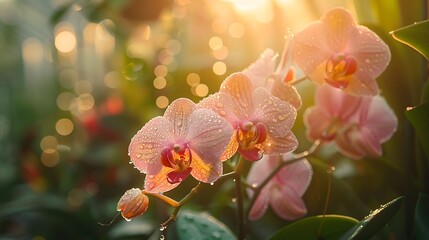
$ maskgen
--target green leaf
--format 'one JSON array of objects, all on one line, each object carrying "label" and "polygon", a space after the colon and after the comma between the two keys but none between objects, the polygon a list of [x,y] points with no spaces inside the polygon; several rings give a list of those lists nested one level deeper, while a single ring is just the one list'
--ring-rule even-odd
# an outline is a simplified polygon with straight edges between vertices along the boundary
[{"label": "green leaf", "polygon": [[[305,218],[292,223],[283,228],[269,238],[269,240],[296,239],[301,239],[316,240],[318,239],[331,240],[329,239],[336,240],[351,228],[359,222],[355,219],[347,216],[337,215],[324,215],[326,216],[319,215]],[[318,234],[321,227],[320,234]]]},{"label": "green leaf", "polygon": [[229,228],[218,220],[206,213],[199,213],[188,211],[181,211],[177,219],[177,231],[179,239],[184,240],[198,239],[217,240],[221,239],[224,240],[232,240],[236,239],[236,238]]},{"label": "green leaf", "polygon": [[341,237],[340,240],[349,240],[368,239],[377,233],[393,218],[400,208],[402,204],[403,197],[401,196],[373,211],[366,217]]},{"label": "green leaf", "polygon": [[424,21],[418,22],[391,32],[392,36],[398,41],[407,45],[413,48],[421,54],[429,61],[429,44],[428,40],[429,32],[429,19]]},{"label": "green leaf", "polygon": [[419,196],[416,207],[415,212],[415,221],[413,235],[413,239],[423,239],[427,238],[428,235],[429,237],[429,196],[421,193]]},{"label": "green leaf", "polygon": [[429,131],[427,131],[427,127],[429,122],[429,102],[426,102],[416,107],[409,109],[405,112],[405,114],[407,118],[413,126],[417,136],[420,141],[422,145],[427,158],[429,158]]}]

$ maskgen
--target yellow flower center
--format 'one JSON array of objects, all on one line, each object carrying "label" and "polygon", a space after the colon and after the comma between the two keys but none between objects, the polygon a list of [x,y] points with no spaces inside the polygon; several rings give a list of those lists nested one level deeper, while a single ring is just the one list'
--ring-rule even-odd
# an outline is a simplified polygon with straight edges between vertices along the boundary
[{"label": "yellow flower center", "polygon": [[237,135],[236,133],[237,142],[239,143],[239,147],[243,150],[250,150],[255,148],[259,144],[265,141],[267,136],[267,130],[264,124],[258,122],[255,126],[252,122],[247,122],[241,126],[237,129]]},{"label": "yellow flower center", "polygon": [[331,56],[328,60],[326,64],[325,71],[325,81],[332,86],[338,88],[343,89],[347,87],[350,81],[351,77],[357,70],[357,61],[353,56],[347,55],[343,53],[338,53],[340,54],[335,54]]}]

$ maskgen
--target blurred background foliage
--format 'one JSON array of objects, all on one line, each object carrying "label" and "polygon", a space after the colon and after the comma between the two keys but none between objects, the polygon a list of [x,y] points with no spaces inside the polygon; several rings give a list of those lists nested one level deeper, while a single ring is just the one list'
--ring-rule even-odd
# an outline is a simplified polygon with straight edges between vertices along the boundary
[{"label": "blurred background foliage", "polygon": [[[428,4],[425,0],[404,1],[398,0],[251,0],[156,0],[74,0],[0,0],[0,239],[156,239],[160,237],[159,224],[167,218],[170,210],[166,204],[152,199],[147,214],[128,223],[119,218],[105,226],[117,215],[116,203],[125,191],[133,187],[142,187],[144,176],[130,166],[127,150],[130,139],[152,117],[161,115],[170,102],[179,97],[187,97],[197,102],[209,94],[217,91],[222,80],[231,73],[245,69],[266,47],[282,52],[287,31],[295,32],[336,5],[350,9],[360,23],[374,30],[390,47],[393,56],[390,65],[378,80],[383,95],[397,114],[399,121],[398,130],[392,139],[384,145],[384,156],[379,159],[350,160],[337,154],[329,147],[310,160],[314,168],[313,181],[305,197],[310,216],[323,213],[329,181],[333,181],[327,213],[348,215],[361,220],[373,209],[401,195],[405,196],[402,208],[395,218],[376,238],[405,239],[412,234],[415,205],[418,193],[429,193],[428,159],[404,114],[405,110],[420,103],[422,86],[427,80],[427,63],[421,55],[390,37],[389,32],[427,18]],[[205,187],[186,207],[195,210],[206,211],[234,230],[235,226],[234,184],[228,181]],[[255,222],[250,222],[248,228],[251,239],[264,239],[287,223],[268,210],[267,215]],[[306,139],[302,116],[304,109],[313,104],[314,86],[307,81],[296,86],[303,97],[303,106],[299,113],[294,130],[300,142],[299,150],[305,150],[312,144]],[[173,198],[179,199],[196,184],[190,178],[181,187],[168,193]],[[169,237],[175,239],[174,225],[168,229]],[[332,176],[327,170],[335,166]]]}]

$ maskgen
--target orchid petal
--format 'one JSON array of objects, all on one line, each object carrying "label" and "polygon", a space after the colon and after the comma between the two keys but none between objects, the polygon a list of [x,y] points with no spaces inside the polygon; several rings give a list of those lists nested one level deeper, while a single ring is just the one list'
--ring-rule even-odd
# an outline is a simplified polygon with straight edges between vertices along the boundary
[{"label": "orchid petal", "polygon": [[236,138],[236,131],[234,131],[229,143],[221,157],[221,161],[225,161],[231,158],[237,151],[239,147],[239,144]]},{"label": "orchid petal", "polygon": [[220,176],[222,174],[223,168],[222,163],[220,160],[213,163],[208,163],[201,158],[196,152],[192,152],[192,160],[191,165],[192,169],[191,174],[196,180],[207,183],[212,183],[216,181]]},{"label": "orchid petal", "polygon": [[[261,160],[253,163],[251,168],[249,171],[247,178],[247,182],[251,185],[255,185],[256,186],[264,181],[264,180],[269,174],[273,168],[270,164],[271,161],[267,155],[264,155]],[[262,217],[266,211],[269,205],[270,191],[271,187],[271,183],[269,183],[263,187],[255,201],[254,204],[249,213],[249,219],[254,220],[258,219]],[[254,195],[254,191],[250,189],[247,189],[247,193],[251,199]]]},{"label": "orchid petal", "polygon": [[249,215],[249,220],[256,220],[262,217],[266,211],[269,205],[270,196],[269,194],[270,184],[267,184],[260,192],[255,201],[254,204],[250,210]]},{"label": "orchid petal", "polygon": [[321,21],[326,29],[326,37],[327,43],[332,50],[336,52],[343,52],[345,49],[349,39],[350,38],[349,33],[350,29],[355,28],[356,24],[352,14],[348,10],[344,8],[339,7],[331,10],[321,17]]},{"label": "orchid petal", "polygon": [[190,140],[191,148],[194,151],[206,162],[212,164],[219,161],[220,157],[224,152],[230,140],[233,133],[232,126],[224,119],[218,116],[214,111],[207,109],[197,109],[190,117],[188,139]]},{"label": "orchid petal", "polygon": [[221,86],[220,91],[227,93],[231,96],[232,100],[233,110],[239,119],[249,118],[251,113],[253,112],[252,95],[254,88],[251,82],[247,76],[242,73],[235,73],[226,78]]},{"label": "orchid petal", "polygon": [[237,117],[235,115],[232,104],[231,105],[232,100],[231,96],[229,94],[222,92],[218,92],[216,93],[211,95],[205,98],[198,103],[197,106],[201,108],[207,108],[212,110],[216,112],[218,115],[227,120],[231,123],[233,123],[237,121]]},{"label": "orchid petal", "polygon": [[393,111],[389,106],[385,100],[385,99],[379,96],[375,96],[377,97],[372,98],[372,101],[369,107],[367,115],[364,119],[361,119],[361,124],[371,128],[374,132],[375,136],[380,142],[384,142],[391,138],[391,137],[396,130],[398,123],[397,117]]},{"label": "orchid petal", "polygon": [[337,136],[335,141],[337,146],[340,153],[353,159],[360,159],[368,154],[367,147],[364,140],[363,141],[362,135],[359,128],[355,125],[348,127],[343,129]]},{"label": "orchid petal", "polygon": [[156,174],[160,171],[162,167],[161,162],[161,153],[164,148],[172,141],[170,136],[172,132],[172,127],[170,122],[166,118],[162,117],[155,117],[142,127],[137,133],[131,140],[129,147],[129,155],[136,168],[142,172],[151,175]]},{"label": "orchid petal", "polygon": [[279,217],[288,220],[293,220],[303,216],[307,213],[307,210],[305,204],[300,195],[295,192],[294,189],[289,186],[278,186],[273,188],[271,195],[270,204],[273,209]]},{"label": "orchid petal", "polygon": [[151,175],[146,175],[145,182],[145,187],[146,191],[156,193],[162,193],[170,190],[176,187],[180,182],[173,184],[169,183],[167,179],[167,174],[173,169],[165,167],[162,167],[161,172],[160,170],[157,174]]},{"label": "orchid petal", "polygon": [[354,74],[354,76],[352,76],[350,81],[348,85],[343,91],[351,95],[358,96],[374,96],[378,94],[379,94],[379,88],[374,78],[372,78],[368,72],[359,70],[359,71]]},{"label": "orchid petal", "polygon": [[350,51],[356,59],[358,63],[358,67],[369,74],[372,79],[378,77],[386,68],[390,62],[391,56],[389,48],[385,42],[377,35],[365,26],[358,26],[350,30],[350,34],[349,45]]},{"label": "orchid petal", "polygon": [[311,80],[319,84],[323,84],[324,80],[325,64],[327,60],[333,52],[328,46],[326,42],[326,32],[323,24],[319,21],[307,25],[302,31],[297,33],[294,37],[291,42],[291,46],[293,50],[293,57],[294,61],[299,68],[303,70],[305,74],[309,76]]},{"label": "orchid petal", "polygon": [[255,148],[251,148],[253,149],[246,150],[239,148],[238,150],[243,157],[247,160],[252,161],[256,161],[261,159],[262,158],[262,154],[260,150],[261,149]]},{"label": "orchid petal", "polygon": [[298,145],[296,138],[291,131],[293,125],[296,117],[296,109],[290,104],[270,95],[264,88],[257,88],[253,94],[253,102],[256,103],[254,116],[257,120],[265,125],[267,129],[267,139],[263,144],[262,148],[266,154],[278,154],[293,151]]},{"label": "orchid petal", "polygon": [[[303,196],[303,195],[311,183],[313,172],[312,168],[309,162],[305,159],[296,162],[283,167],[275,177],[275,180],[282,186],[287,186],[291,188],[299,197]],[[284,158],[288,156],[288,154],[282,156]]]},{"label": "orchid petal", "polygon": [[330,127],[332,121],[331,116],[326,113],[323,109],[312,106],[314,107],[307,108],[305,112],[304,113],[304,123],[306,127],[306,134],[309,139],[313,141],[317,140],[318,139],[325,135],[325,131]]},{"label": "orchid petal", "polygon": [[316,94],[316,106],[324,111],[333,117],[337,117],[342,120],[345,121],[355,117],[359,108],[362,100],[362,98],[348,95],[339,89],[326,85],[318,87]]},{"label": "orchid petal", "polygon": [[271,92],[272,95],[284,101],[286,101],[293,105],[296,109],[300,108],[302,104],[301,97],[295,87],[290,85],[286,83],[281,79],[277,77],[274,81]]},{"label": "orchid petal", "polygon": [[173,128],[173,133],[176,137],[180,138],[185,136],[188,131],[188,118],[193,112],[196,108],[196,104],[190,100],[185,98],[180,98],[172,102],[166,110],[164,114],[164,117],[169,120],[172,124]]},{"label": "orchid petal", "polygon": [[275,59],[278,55],[271,49],[266,49],[255,62],[251,64],[248,68],[246,68],[243,72],[252,82],[252,83],[255,88],[260,87],[267,87],[270,76],[274,73],[275,63]]}]

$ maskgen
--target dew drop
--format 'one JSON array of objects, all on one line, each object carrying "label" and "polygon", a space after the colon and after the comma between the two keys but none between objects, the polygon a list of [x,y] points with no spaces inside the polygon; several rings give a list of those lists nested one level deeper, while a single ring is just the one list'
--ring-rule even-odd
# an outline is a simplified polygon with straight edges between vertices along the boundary
[{"label": "dew drop", "polygon": [[164,240],[165,239],[164,235],[160,235],[160,240]]},{"label": "dew drop", "polygon": [[221,108],[223,107],[223,104],[221,102],[217,102],[216,105],[216,107]]},{"label": "dew drop", "polygon": [[285,120],[287,116],[285,115],[287,114],[281,114],[283,115],[279,115],[278,118],[281,122],[282,121]]},{"label": "dew drop", "polygon": [[231,201],[235,203],[237,200],[236,198],[232,198]]},{"label": "dew drop", "polygon": [[223,110],[221,110],[219,111],[220,115],[225,116],[226,114],[227,113]]},{"label": "dew drop", "polygon": [[139,158],[143,157],[142,156],[142,154],[140,153],[136,153],[136,157]]},{"label": "dew drop", "polygon": [[371,61],[371,60],[367,58],[368,59],[365,59],[366,64],[367,63],[370,63]]},{"label": "dew drop", "polygon": [[214,184],[214,182],[211,182],[210,185],[213,186]]}]

